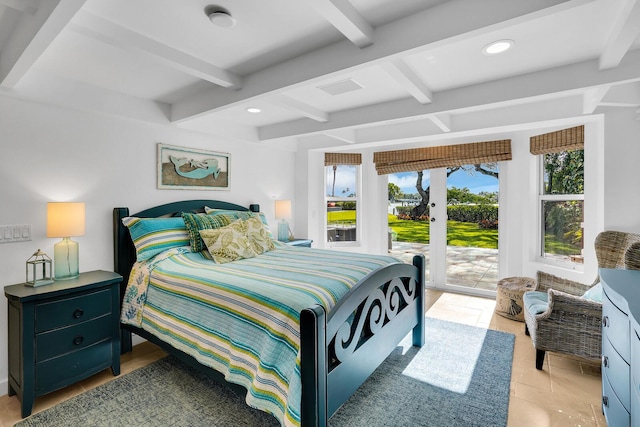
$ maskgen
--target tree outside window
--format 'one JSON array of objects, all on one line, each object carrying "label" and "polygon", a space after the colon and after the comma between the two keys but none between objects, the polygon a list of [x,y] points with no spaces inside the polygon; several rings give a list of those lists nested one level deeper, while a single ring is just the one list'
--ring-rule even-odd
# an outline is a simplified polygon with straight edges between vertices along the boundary
[{"label": "tree outside window", "polygon": [[573,150],[542,155],[543,168],[540,199],[541,212],[542,248],[541,254],[544,258],[582,263],[584,207],[584,150]]}]

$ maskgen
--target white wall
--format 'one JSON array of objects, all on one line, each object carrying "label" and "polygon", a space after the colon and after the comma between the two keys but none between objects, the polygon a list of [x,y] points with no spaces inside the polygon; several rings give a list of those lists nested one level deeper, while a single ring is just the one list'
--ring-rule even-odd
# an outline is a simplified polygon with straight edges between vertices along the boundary
[{"label": "white wall", "polygon": [[[0,225],[31,224],[33,239],[27,242],[0,244],[0,287],[25,281],[25,261],[39,248],[53,256],[53,246],[59,239],[46,238],[46,204],[50,201],[81,201],[86,203],[86,236],[74,238],[80,245],[80,270],[113,269],[112,210],[118,206],[130,207],[132,213],[162,203],[186,199],[219,199],[245,205],[259,202],[273,228],[276,223],[273,202],[275,198],[294,198],[294,153],[266,148],[255,144],[221,141],[207,135],[179,129],[174,126],[154,125],[33,103],[0,95]],[[156,188],[156,143],[162,143],[231,153],[230,191],[212,191],[160,190]],[[7,393],[7,305],[4,297],[0,307],[0,389],[0,395]]]}]

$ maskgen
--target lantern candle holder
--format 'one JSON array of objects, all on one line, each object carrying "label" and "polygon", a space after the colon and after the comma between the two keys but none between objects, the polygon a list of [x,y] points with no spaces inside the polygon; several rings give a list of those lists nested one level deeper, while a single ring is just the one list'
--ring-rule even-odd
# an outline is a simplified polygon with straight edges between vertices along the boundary
[{"label": "lantern candle holder", "polygon": [[25,285],[35,287],[50,284],[54,282],[52,274],[52,259],[39,249],[26,261],[26,280]]}]

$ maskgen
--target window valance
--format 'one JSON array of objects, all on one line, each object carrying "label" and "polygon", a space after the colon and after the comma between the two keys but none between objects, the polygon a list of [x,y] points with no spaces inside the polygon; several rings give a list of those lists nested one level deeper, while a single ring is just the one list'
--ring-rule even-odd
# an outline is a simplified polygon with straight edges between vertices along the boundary
[{"label": "window valance", "polygon": [[325,153],[325,166],[340,165],[360,165],[362,162],[362,157],[361,153]]},{"label": "window valance", "polygon": [[428,169],[446,167],[454,167],[469,164],[476,164],[512,160],[511,139],[442,146],[379,152],[374,152],[374,162],[379,175],[403,172],[413,172]]},{"label": "window valance", "polygon": [[530,138],[530,152],[535,155],[554,153],[564,151],[584,149],[584,125],[571,128],[540,135],[534,136]]}]

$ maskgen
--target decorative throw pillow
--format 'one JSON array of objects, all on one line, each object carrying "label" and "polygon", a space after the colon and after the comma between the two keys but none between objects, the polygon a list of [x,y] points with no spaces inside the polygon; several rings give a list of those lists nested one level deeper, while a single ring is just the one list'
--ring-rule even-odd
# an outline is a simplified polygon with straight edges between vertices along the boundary
[{"label": "decorative throw pillow", "polygon": [[246,220],[245,223],[247,226],[247,234],[249,242],[253,250],[258,254],[273,250],[275,247],[273,240],[268,234],[261,220],[258,217],[254,216]]},{"label": "decorative throw pillow", "polygon": [[211,229],[217,229],[229,225],[232,221],[226,216],[221,216],[201,215],[183,212],[182,215],[188,234],[192,251],[199,252],[207,249],[200,235],[200,230]]},{"label": "decorative throw pillow", "polygon": [[232,218],[237,219],[247,219],[257,215],[260,219],[263,224],[266,231],[269,237],[273,238],[272,232],[264,214],[265,213],[259,212],[257,213],[245,211],[238,211],[218,209],[210,208],[206,206],[204,208],[206,214],[211,215],[226,215]]},{"label": "decorative throw pillow", "polygon": [[190,240],[184,221],[181,217],[161,218],[150,218],[126,217],[121,221],[128,229],[136,250],[137,261],[144,261],[154,256],[159,253],[171,248],[190,245]]},{"label": "decorative throw pillow", "polygon": [[245,258],[251,258],[256,256],[256,252],[252,249],[247,236],[247,225],[243,220],[238,220],[222,228],[200,230],[200,234],[206,246],[214,261],[221,264]]}]

